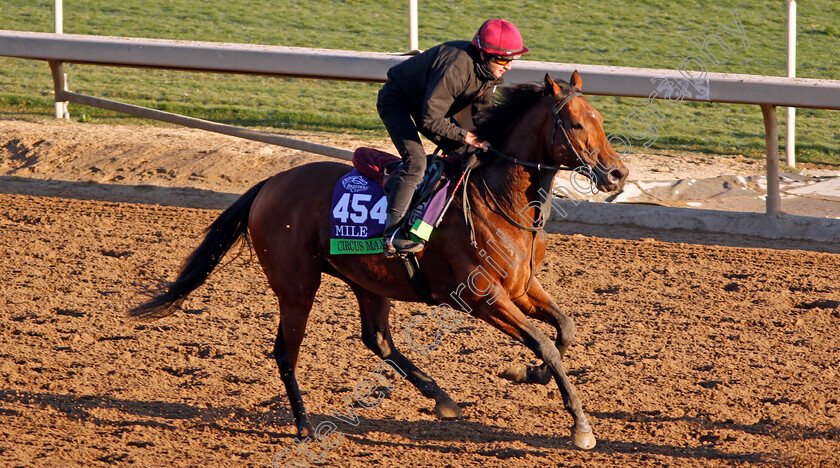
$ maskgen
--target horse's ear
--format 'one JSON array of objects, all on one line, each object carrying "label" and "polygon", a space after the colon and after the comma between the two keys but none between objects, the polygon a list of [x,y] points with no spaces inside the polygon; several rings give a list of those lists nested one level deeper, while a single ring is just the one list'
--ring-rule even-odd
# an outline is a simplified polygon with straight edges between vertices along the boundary
[{"label": "horse's ear", "polygon": [[570,84],[579,91],[582,91],[582,80],[577,70],[575,70],[572,75],[570,80]]},{"label": "horse's ear", "polygon": [[562,90],[556,82],[552,79],[547,72],[544,79],[545,87],[546,91],[551,95],[556,95],[561,94]]}]

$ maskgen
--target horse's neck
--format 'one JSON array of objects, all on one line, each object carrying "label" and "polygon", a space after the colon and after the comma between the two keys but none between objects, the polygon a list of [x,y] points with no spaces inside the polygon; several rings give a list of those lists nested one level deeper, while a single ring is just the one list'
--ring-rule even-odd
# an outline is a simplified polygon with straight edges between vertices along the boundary
[{"label": "horse's neck", "polygon": [[518,165],[505,161],[494,164],[489,164],[481,169],[489,190],[503,207],[512,209],[526,205],[530,202],[533,196],[534,176],[526,167]]},{"label": "horse's neck", "polygon": [[482,168],[484,178],[495,204],[500,205],[496,207],[511,215],[520,222],[526,223],[534,213],[533,208],[537,204],[545,203],[546,198],[551,191],[551,182],[553,178],[553,173],[545,170],[541,171],[507,162],[503,162],[496,164],[488,165]]},{"label": "horse's neck", "polygon": [[[533,208],[539,203],[547,203],[555,171],[541,170],[503,160],[483,167],[487,187],[492,193],[495,204],[501,209],[524,222],[526,220],[520,216],[530,216],[535,214]],[[541,119],[553,119],[553,114],[548,113],[542,116],[532,116],[528,119],[520,119],[513,127],[504,142],[499,145],[500,151],[520,160],[554,165],[555,161],[547,161],[549,154],[545,145],[548,135],[544,134],[546,122]]]},{"label": "horse's neck", "polygon": [[[535,201],[543,201],[545,197],[540,192],[540,187],[546,185],[550,186],[551,182],[544,180],[547,171],[540,171],[535,168],[516,164],[506,161],[500,161],[485,168],[488,175],[487,179],[488,185],[496,197],[506,208],[518,211]],[[533,128],[528,128],[529,137],[525,138],[521,137],[523,133],[521,124],[515,126],[508,138],[499,147],[502,152],[521,160],[535,162],[545,162],[546,151],[540,144],[541,138],[533,134]],[[541,187],[550,192],[550,187]]]}]

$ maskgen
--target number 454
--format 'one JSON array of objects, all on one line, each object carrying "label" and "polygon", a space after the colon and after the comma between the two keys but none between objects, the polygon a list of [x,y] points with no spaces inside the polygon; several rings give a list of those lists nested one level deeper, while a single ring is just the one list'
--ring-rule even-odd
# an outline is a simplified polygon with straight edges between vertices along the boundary
[{"label": "number 454", "polygon": [[387,199],[384,195],[374,204],[372,208],[368,209],[372,196],[368,194],[363,194],[359,193],[355,194],[346,193],[341,196],[332,213],[333,217],[340,220],[345,224],[349,219],[356,223],[365,223],[369,217],[384,225],[386,220]]}]

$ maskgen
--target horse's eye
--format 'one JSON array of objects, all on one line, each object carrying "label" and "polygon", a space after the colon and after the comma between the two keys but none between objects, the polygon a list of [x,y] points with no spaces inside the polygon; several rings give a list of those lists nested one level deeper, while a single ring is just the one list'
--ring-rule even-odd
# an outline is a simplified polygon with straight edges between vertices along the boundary
[{"label": "horse's eye", "polygon": [[582,129],[582,127],[580,123],[575,122],[575,123],[572,124],[572,128],[575,129]]}]

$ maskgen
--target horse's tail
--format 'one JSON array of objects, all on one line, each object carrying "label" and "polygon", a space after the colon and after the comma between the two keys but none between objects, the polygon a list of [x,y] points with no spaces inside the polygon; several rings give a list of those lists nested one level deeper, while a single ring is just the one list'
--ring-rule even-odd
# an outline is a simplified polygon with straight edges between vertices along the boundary
[{"label": "horse's tail", "polygon": [[168,286],[167,290],[148,301],[128,311],[127,316],[144,320],[153,320],[172,315],[175,311],[177,305],[189,294],[203,284],[228,250],[243,236],[247,235],[250,209],[258,193],[268,180],[266,179],[254,186],[223,212],[206,230],[204,239],[185,261],[177,279]]}]

